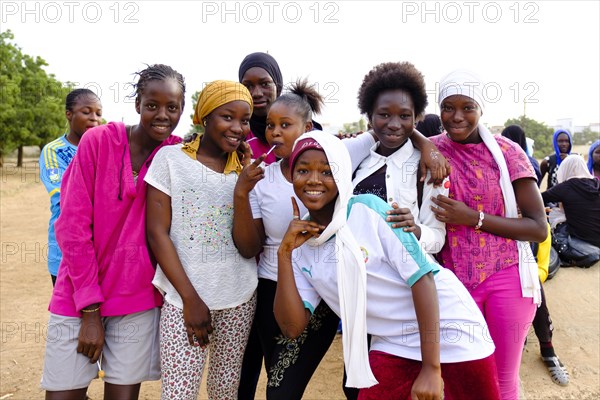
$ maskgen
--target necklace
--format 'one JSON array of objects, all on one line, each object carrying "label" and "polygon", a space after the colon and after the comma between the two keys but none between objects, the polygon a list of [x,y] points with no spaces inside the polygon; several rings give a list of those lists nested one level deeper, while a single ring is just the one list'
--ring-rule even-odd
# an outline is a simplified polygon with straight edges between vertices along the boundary
[{"label": "necklace", "polygon": [[[128,142],[129,142],[131,148],[131,134],[132,126],[128,126],[127,129]],[[132,173],[135,181],[137,179],[138,175],[138,171],[134,170],[133,162],[131,163]]]}]

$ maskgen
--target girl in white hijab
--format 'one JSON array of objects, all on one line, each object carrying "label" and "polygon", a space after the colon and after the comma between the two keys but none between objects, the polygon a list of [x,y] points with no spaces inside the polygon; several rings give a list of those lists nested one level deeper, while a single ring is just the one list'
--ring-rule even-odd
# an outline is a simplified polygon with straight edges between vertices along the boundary
[{"label": "girl in white hijab", "polygon": [[557,172],[557,184],[542,194],[543,201],[560,202],[560,209],[564,217],[564,223],[557,224],[554,228],[554,245],[561,259],[561,266],[568,266],[589,267],[597,263],[600,258],[600,181],[591,175],[583,158],[579,155],[571,154],[563,160]]},{"label": "girl in white hijab", "polygon": [[[373,195],[352,196],[351,165],[347,150],[337,138],[327,134],[311,132],[303,135],[296,141],[290,160],[294,190],[309,212],[303,219],[293,197],[294,217],[278,249],[278,283],[274,306],[275,316],[282,331],[288,337],[295,338],[304,330],[313,309],[323,300],[342,318],[344,360],[348,375],[347,386],[361,388],[359,400],[397,398],[442,399],[442,377],[445,399],[499,399],[492,343],[484,337],[487,327],[480,311],[464,287],[451,272],[439,266],[422,251],[415,236],[400,229],[393,229],[385,219],[390,208],[384,201]],[[367,351],[366,333],[372,334],[371,353]]]},{"label": "girl in white hijab", "polygon": [[485,106],[482,90],[485,84],[471,71],[459,70],[448,74],[440,83],[439,102],[444,133],[431,139],[451,163],[449,197],[437,195],[434,210],[438,219],[446,223],[446,242],[438,256],[442,264],[453,271],[473,296],[487,321],[496,349],[495,353],[502,400],[517,400],[519,369],[524,341],[541,297],[536,264],[527,241],[542,242],[547,236],[546,216],[533,169],[524,151],[516,144],[505,137],[492,135],[479,121]]}]

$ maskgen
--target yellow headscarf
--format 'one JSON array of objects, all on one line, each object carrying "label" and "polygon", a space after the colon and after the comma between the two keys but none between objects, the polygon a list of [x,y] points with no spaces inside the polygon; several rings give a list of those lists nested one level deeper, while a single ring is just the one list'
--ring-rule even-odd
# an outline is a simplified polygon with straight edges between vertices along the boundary
[{"label": "yellow headscarf", "polygon": [[[204,118],[217,108],[230,102],[239,100],[247,102],[250,106],[250,111],[252,114],[253,106],[252,98],[247,88],[238,82],[222,80],[217,80],[206,85],[200,94],[195,110],[193,118],[193,124],[204,126]],[[240,173],[243,167],[237,152],[231,152],[228,157],[224,171],[225,174],[232,172]],[[195,140],[184,145],[182,149],[186,154],[195,159],[198,150],[200,146],[201,135],[198,135]]]},{"label": "yellow headscarf", "polygon": [[204,118],[208,115],[215,109],[227,103],[239,100],[247,102],[250,106],[250,111],[252,114],[253,108],[252,96],[246,87],[238,82],[222,80],[217,80],[206,85],[200,94],[193,118],[193,122],[196,126],[199,124],[204,127]]}]

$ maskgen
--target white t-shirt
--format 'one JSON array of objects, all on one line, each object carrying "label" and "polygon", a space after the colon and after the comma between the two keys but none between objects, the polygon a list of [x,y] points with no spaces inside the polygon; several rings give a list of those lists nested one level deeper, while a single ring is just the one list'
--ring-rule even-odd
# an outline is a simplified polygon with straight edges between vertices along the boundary
[{"label": "white t-shirt", "polygon": [[[435,263],[426,253],[422,252],[414,235],[392,228],[385,220],[386,203],[374,195],[360,195],[352,198],[349,204],[348,225],[361,248],[365,259],[367,278],[367,332],[373,335],[371,349],[414,360],[421,360],[420,338],[412,295],[411,286],[429,271],[434,273],[440,311],[440,360],[444,363],[460,362],[485,358],[494,352],[494,345],[483,316],[471,296],[453,273]],[[292,256],[296,284],[306,307],[313,312],[322,298],[338,316],[340,309],[337,284],[335,241],[331,239],[321,246],[313,247],[306,244],[295,250]]]},{"label": "white t-shirt", "polygon": [[[145,178],[146,182],[171,197],[171,208],[172,214],[170,236],[185,271],[191,282],[201,298],[211,310],[217,310],[235,307],[248,301],[252,296],[257,286],[257,271],[255,259],[246,259],[241,256],[235,247],[232,236],[233,206],[233,191],[238,176],[234,172],[227,174],[216,172],[184,153],[181,145],[165,146],[158,151]],[[154,285],[165,294],[165,300],[181,309],[183,306],[182,300],[159,266],[153,281]]]},{"label": "white t-shirt", "polygon": [[[281,170],[280,160],[265,167],[265,177],[255,185],[254,189],[250,193],[250,203],[254,219],[262,219],[266,237],[265,244],[259,260],[258,277],[277,281],[277,250],[293,216],[291,197],[295,197],[300,210],[300,216],[304,216],[308,211],[295,195],[292,184],[286,180]],[[342,140],[349,152],[354,170],[368,154],[375,141],[370,133],[364,133],[355,138]]]}]

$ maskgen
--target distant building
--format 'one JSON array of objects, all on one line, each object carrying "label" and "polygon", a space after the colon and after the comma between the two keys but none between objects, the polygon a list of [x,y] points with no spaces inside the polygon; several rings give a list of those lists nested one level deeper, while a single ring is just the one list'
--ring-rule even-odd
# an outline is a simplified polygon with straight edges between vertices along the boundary
[{"label": "distant building", "polygon": [[573,120],[572,118],[564,118],[562,119],[557,119],[557,123],[553,127],[555,131],[559,129],[562,129],[567,130],[571,133],[575,132],[574,131]]},{"label": "distant building", "polygon": [[574,125],[572,118],[566,118],[562,119],[558,119],[556,124],[552,127],[556,130],[561,129],[567,129],[570,133],[581,132],[586,128],[593,132],[600,132],[600,122],[589,123],[588,125]]},{"label": "distant building", "polygon": [[488,128],[492,134],[497,135],[501,134],[505,127],[504,125],[497,125],[489,127]]}]

